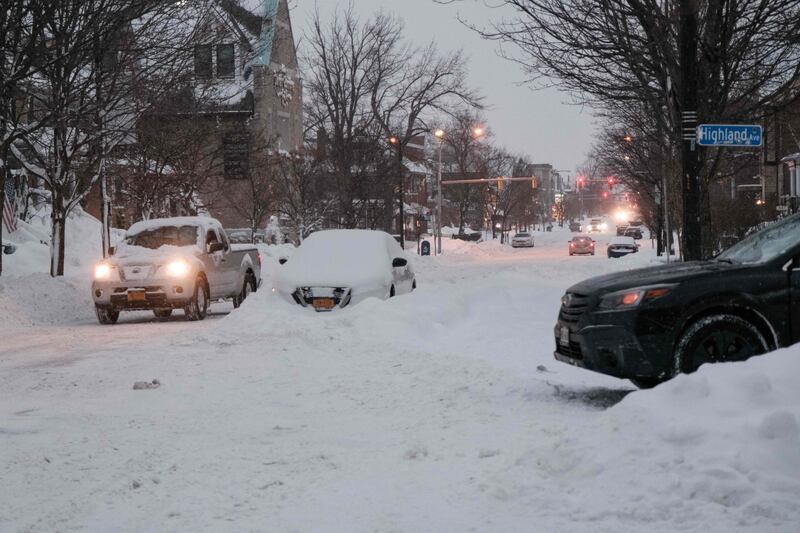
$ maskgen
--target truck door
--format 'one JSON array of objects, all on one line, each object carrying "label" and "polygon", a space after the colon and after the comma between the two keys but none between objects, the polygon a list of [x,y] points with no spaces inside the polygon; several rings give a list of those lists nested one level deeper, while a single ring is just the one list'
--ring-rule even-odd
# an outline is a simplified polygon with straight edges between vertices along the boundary
[{"label": "truck door", "polygon": [[206,234],[205,238],[203,260],[212,298],[219,298],[225,291],[225,278],[223,272],[224,265],[227,265],[223,261],[225,252],[221,251],[210,253],[210,245],[221,242],[218,233],[213,229],[209,229]]},{"label": "truck door", "polygon": [[240,270],[240,254],[234,253],[231,248],[231,244],[224,229],[220,229],[219,234],[221,241],[225,246],[221,263],[221,273],[224,279],[224,287],[225,295],[231,295],[237,292]]}]

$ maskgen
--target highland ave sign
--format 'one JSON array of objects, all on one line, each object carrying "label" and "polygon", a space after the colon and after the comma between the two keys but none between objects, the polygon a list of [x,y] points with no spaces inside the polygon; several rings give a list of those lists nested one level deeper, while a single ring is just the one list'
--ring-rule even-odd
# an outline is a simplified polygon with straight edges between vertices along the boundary
[{"label": "highland ave sign", "polygon": [[731,125],[709,124],[702,124],[697,127],[697,142],[700,146],[723,147],[758,147],[762,145],[762,127],[758,125]]}]

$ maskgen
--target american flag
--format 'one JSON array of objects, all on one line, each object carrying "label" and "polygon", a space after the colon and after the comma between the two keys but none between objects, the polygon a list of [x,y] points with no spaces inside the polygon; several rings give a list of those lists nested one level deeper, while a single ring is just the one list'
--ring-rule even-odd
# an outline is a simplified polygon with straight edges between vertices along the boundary
[{"label": "american flag", "polygon": [[13,232],[17,229],[16,202],[16,193],[15,180],[12,175],[7,175],[5,181],[5,191],[2,218],[8,231]]}]

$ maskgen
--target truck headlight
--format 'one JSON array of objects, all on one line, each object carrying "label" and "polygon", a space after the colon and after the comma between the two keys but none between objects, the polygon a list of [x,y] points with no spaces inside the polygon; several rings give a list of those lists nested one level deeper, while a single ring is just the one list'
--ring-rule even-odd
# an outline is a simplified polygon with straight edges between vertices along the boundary
[{"label": "truck headlight", "polygon": [[184,277],[188,274],[190,270],[190,266],[186,261],[182,260],[174,260],[167,264],[165,269],[168,276],[177,278]]},{"label": "truck headlight", "polygon": [[100,263],[95,266],[94,273],[94,279],[99,281],[106,280],[110,279],[112,271],[112,269],[110,265],[106,263]]},{"label": "truck headlight", "polygon": [[640,287],[611,293],[602,298],[599,305],[599,309],[610,310],[628,309],[636,307],[647,301],[651,301],[668,295],[677,285],[665,285],[661,286]]}]

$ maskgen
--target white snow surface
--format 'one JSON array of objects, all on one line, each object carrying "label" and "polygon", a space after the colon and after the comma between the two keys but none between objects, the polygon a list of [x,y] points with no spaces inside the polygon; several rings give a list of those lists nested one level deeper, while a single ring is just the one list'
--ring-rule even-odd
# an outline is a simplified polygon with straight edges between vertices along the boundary
[{"label": "white snow surface", "polygon": [[[621,531],[794,532],[800,523],[800,346],[741,363],[709,366],[648,391],[633,391],[629,383],[557,363],[552,357],[554,324],[561,294],[571,284],[589,276],[644,265],[654,259],[648,240],[640,253],[618,259],[567,256],[568,233],[557,228],[551,233],[536,232],[537,248],[516,250],[493,241],[478,244],[447,240],[443,257],[413,257],[420,288],[412,294],[385,301],[371,300],[330,314],[310,314],[262,289],[236,310],[216,304],[206,322],[185,322],[179,314],[162,323],[145,314],[124,315],[116,327],[100,327],[89,320],[88,280],[72,277],[45,286],[42,275],[0,279],[0,310],[5,318],[15,305],[31,316],[43,312],[18,295],[41,283],[58,311],[34,324],[0,322],[0,531],[502,531],[617,532]],[[263,247],[265,288],[288,248]],[[133,382],[159,379],[159,388],[133,391]]]}]

